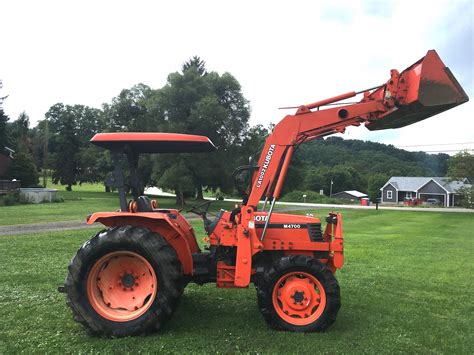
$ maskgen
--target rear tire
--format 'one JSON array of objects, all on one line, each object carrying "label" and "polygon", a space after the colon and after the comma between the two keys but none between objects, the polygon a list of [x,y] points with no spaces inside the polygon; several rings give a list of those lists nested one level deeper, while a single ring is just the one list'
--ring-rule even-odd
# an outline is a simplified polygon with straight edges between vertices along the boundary
[{"label": "rear tire", "polygon": [[95,335],[120,337],[124,336],[144,334],[160,329],[172,314],[183,291],[183,274],[181,264],[174,249],[159,235],[143,228],[128,226],[120,226],[99,233],[82,245],[68,267],[69,272],[66,278],[67,303],[73,311],[74,320],[84,325]]},{"label": "rear tire", "polygon": [[335,320],[340,307],[340,290],[337,280],[329,269],[317,259],[301,255],[293,255],[280,258],[270,267],[266,269],[263,276],[256,285],[258,304],[261,312],[268,325],[273,329],[300,332],[308,332],[323,331],[329,327]]}]

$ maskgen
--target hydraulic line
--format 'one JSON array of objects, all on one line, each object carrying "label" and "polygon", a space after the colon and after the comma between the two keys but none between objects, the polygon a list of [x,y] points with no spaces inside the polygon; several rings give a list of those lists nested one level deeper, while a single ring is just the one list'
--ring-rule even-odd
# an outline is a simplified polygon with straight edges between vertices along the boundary
[{"label": "hydraulic line", "polygon": [[276,198],[273,198],[272,201],[267,218],[265,222],[264,228],[261,236],[260,241],[263,241],[264,237],[266,233],[266,231],[268,227],[269,222],[273,211],[276,200]]}]

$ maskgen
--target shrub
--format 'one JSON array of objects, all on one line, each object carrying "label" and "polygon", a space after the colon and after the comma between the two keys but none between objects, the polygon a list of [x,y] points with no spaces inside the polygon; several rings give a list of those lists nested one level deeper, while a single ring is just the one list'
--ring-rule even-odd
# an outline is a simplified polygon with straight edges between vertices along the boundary
[{"label": "shrub", "polygon": [[459,195],[459,199],[456,203],[465,208],[467,208],[474,209],[474,186],[469,186],[471,187],[463,187],[461,188],[457,191]]},{"label": "shrub", "polygon": [[[283,196],[280,200],[288,202],[304,202],[311,203],[334,204],[346,204],[351,203],[350,201],[336,198],[331,198],[324,195],[320,195],[320,194],[314,191],[300,191],[296,190],[298,191],[293,191]],[[307,195],[304,200],[303,195]]]},{"label": "shrub", "polygon": [[19,194],[18,192],[14,193],[9,193],[1,197],[0,198],[0,205],[7,206],[11,206],[20,203],[20,199]]},{"label": "shrub", "polygon": [[57,196],[50,202],[55,203],[61,203],[65,201],[65,199],[61,196]]}]

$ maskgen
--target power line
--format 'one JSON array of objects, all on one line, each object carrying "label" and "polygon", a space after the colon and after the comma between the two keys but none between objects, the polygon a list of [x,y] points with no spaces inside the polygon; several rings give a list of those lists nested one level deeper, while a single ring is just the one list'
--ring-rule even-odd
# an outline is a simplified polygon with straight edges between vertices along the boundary
[{"label": "power line", "polygon": [[452,152],[469,151],[474,151],[474,149],[468,148],[470,149],[460,149],[444,150],[438,150],[428,151],[424,151],[422,152],[429,153],[441,153]]},{"label": "power line", "polygon": [[412,145],[408,145],[398,146],[399,148],[414,147],[434,146],[438,146],[455,145],[472,144],[474,144],[474,142],[462,142],[458,143],[444,143],[428,144]]}]

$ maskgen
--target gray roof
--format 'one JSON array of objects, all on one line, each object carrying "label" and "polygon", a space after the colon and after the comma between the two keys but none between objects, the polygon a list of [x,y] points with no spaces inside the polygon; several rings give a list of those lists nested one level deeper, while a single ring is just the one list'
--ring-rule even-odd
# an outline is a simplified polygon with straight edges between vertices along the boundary
[{"label": "gray roof", "polygon": [[390,178],[386,185],[389,183],[393,185],[397,190],[402,191],[416,191],[425,185],[430,181],[433,180],[440,185],[450,193],[454,193],[460,188],[464,186],[470,186],[467,179],[453,181],[449,178],[445,177],[403,177],[395,176]]}]

